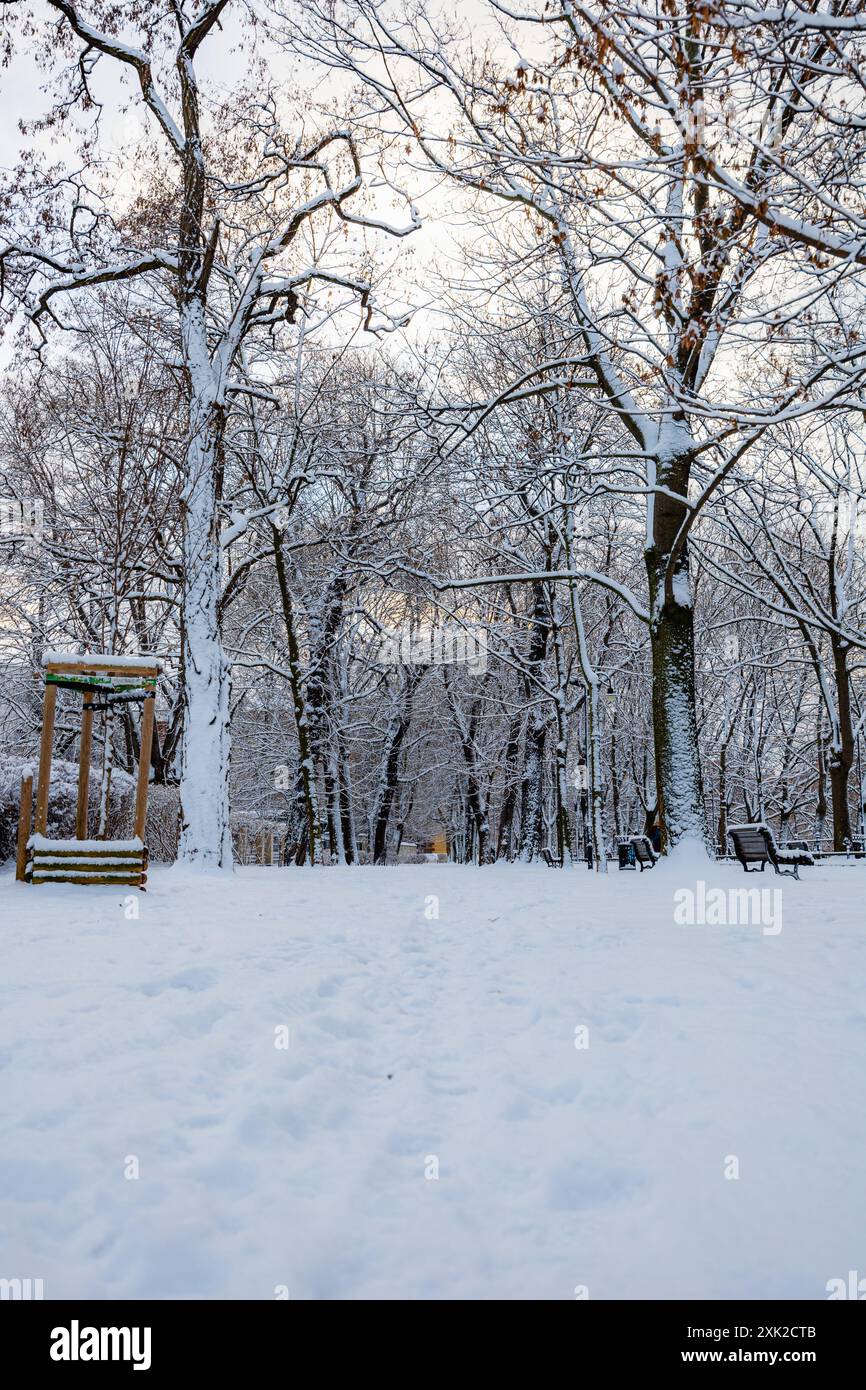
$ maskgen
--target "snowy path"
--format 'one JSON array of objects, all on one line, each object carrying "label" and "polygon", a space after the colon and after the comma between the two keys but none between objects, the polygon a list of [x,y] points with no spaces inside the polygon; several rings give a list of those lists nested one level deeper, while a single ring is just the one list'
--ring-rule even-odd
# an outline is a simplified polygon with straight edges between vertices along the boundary
[{"label": "snowy path", "polygon": [[[483,871],[435,864],[386,870],[242,871],[226,882],[155,869],[137,920],[125,920],[123,890],[15,886],[6,868],[0,890],[0,1277],[44,1278],[45,1297],[270,1297],[283,1284],[294,1298],[572,1298],[579,1284],[593,1297],[825,1297],[826,1280],[866,1269],[866,991],[866,867],[819,867],[783,887],[784,928],[776,937],[755,926],[676,926],[672,893],[695,879],[667,864],[644,876],[501,867]],[[744,887],[740,869],[712,869],[712,882]],[[439,896],[439,919],[424,917],[429,894]],[[739,1159],[739,1180],[725,1178],[727,1156]],[[590,1046],[575,1048],[575,1029],[586,1026]],[[289,1028],[288,1050],[274,1046],[280,1026]]]}]

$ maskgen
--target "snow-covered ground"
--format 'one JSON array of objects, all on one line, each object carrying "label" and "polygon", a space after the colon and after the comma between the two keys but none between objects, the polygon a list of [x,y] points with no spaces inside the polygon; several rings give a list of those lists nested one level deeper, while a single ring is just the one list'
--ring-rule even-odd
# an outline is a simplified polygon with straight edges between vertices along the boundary
[{"label": "snow-covered ground", "polygon": [[[645,874],[557,872],[542,867],[244,870],[227,879],[154,869],[145,897],[109,888],[15,885],[7,867],[0,879],[0,1277],[43,1278],[45,1297],[129,1297],[352,1298],[569,1298],[682,1297],[826,1297],[826,1281],[866,1267],[866,918],[866,868],[852,864],[804,869],[801,883],[724,868],[669,863]],[[725,887],[782,887],[783,927],[678,925],[673,894],[701,875]]]}]

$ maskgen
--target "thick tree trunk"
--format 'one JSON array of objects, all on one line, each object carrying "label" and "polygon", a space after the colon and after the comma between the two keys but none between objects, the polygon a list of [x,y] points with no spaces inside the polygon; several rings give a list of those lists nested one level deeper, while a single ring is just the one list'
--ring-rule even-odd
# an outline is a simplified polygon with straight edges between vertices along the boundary
[{"label": "thick tree trunk", "polygon": [[539,851],[543,809],[542,794],[543,758],[547,726],[540,710],[536,709],[532,715],[526,737],[526,749],[521,800],[521,832],[519,858],[524,862],[530,862]]},{"label": "thick tree trunk", "polygon": [[[646,552],[651,621],[653,727],[655,742],[655,765],[663,850],[689,839],[707,841],[697,730],[694,663],[694,621],[687,545],[681,551],[675,564],[672,583],[666,588],[665,577],[674,542],[685,514],[682,503],[658,491],[654,499],[652,525],[653,543]],[[684,497],[688,487],[688,459],[674,457],[658,468],[657,483]]]},{"label": "thick tree trunk", "polygon": [[817,725],[816,746],[817,778],[817,790],[814,831],[815,843],[815,849],[820,850],[828,808],[826,796],[826,763],[824,737],[824,712],[823,707],[819,710]]},{"label": "thick tree trunk", "polygon": [[308,807],[302,770],[298,764],[295,778],[293,794],[290,809],[286,842],[286,863],[291,862],[301,867],[306,862],[309,842],[309,826]]},{"label": "thick tree trunk", "polygon": [[500,810],[496,854],[497,859],[513,859],[512,840],[512,830],[517,801],[519,785],[519,760],[522,717],[519,713],[511,719],[504,757],[504,788]]},{"label": "thick tree trunk", "polygon": [[612,799],[612,812],[614,836],[617,841],[622,837],[622,824],[620,786],[617,752],[616,721],[614,717],[611,730],[609,757]]},{"label": "thick tree trunk", "polygon": [[332,730],[335,696],[332,661],[343,613],[344,584],[339,576],[315,602],[308,601],[308,633],[310,652],[308,671],[305,686],[305,701],[308,718],[309,742],[313,767],[321,770],[324,793],[324,808],[331,854],[342,862],[342,828],[337,809],[338,794],[335,775]]},{"label": "thick tree trunk", "polygon": [[564,867],[567,855],[572,856],[572,836],[568,805],[567,761],[568,737],[568,722],[566,688],[566,667],[563,642],[563,631],[560,619],[560,604],[554,605],[554,632],[553,649],[556,663],[557,685],[556,715],[557,739],[555,750],[555,782],[554,789],[556,812],[555,820],[557,853]]},{"label": "thick tree trunk", "polygon": [[[547,655],[552,626],[552,617],[545,585],[538,581],[533,587],[533,608],[524,682],[527,699],[533,701],[525,737],[521,801],[519,857],[524,862],[532,861],[540,846],[543,806],[543,792],[542,785],[545,741],[547,736],[547,720],[540,705],[539,689]],[[539,679],[531,680],[533,674]]]},{"label": "thick tree trunk", "polygon": [[564,722],[558,717],[558,731],[559,735],[555,752],[555,788],[557,852],[564,866],[567,856],[571,858],[572,833],[568,807],[567,757],[567,734]]},{"label": "thick tree trunk", "polygon": [[[587,805],[581,807],[584,841],[584,853],[586,853],[586,813],[590,812],[590,837],[592,848],[592,864],[595,872],[607,873],[607,858],[604,834],[604,818],[600,715],[598,693],[598,675],[593,665],[584,621],[581,601],[575,582],[569,580],[569,597],[580,669],[585,689],[585,753],[588,776]],[[573,516],[567,519],[565,552],[570,568],[573,562]]]},{"label": "thick tree trunk", "polygon": [[829,752],[829,768],[833,821],[834,850],[843,851],[852,838],[848,790],[850,773],[854,762],[855,747],[850,693],[850,678],[847,666],[849,646],[835,634],[831,636],[838,715],[838,737],[832,741]]},{"label": "thick tree trunk", "polygon": [[482,789],[478,769],[475,742],[475,735],[480,706],[476,704],[472,711],[468,731],[464,733],[463,725],[459,723],[462,749],[467,773],[467,801],[472,823],[472,837],[479,864],[485,865],[493,861],[488,810],[488,800]]},{"label": "thick tree trunk", "polygon": [[324,765],[324,785],[329,837],[332,859],[343,866],[346,862],[339,802],[339,782],[334,749],[329,749],[326,754]]},{"label": "thick tree trunk", "polygon": [[794,746],[791,727],[786,732],[782,766],[780,775],[779,796],[780,809],[779,814],[779,843],[783,846],[787,845],[789,837],[790,823],[793,812],[793,807],[791,799],[790,774],[791,767],[794,756]]},{"label": "thick tree trunk", "polygon": [[346,865],[356,864],[358,860],[358,852],[353,803],[351,767],[342,732],[338,730],[337,737],[339,777],[339,808]]},{"label": "thick tree trunk", "polygon": [[[198,393],[192,400],[183,499],[182,647],[184,712],[181,769],[181,813],[180,860],[203,867],[232,868],[232,847],[229,820],[229,670],[222,646],[218,608],[221,585],[221,559],[218,517],[218,454],[221,435],[221,411],[213,401]],[[187,361],[202,353],[205,339],[203,322],[191,328],[195,343],[187,343]]]},{"label": "thick tree trunk", "polygon": [[721,854],[727,853],[727,830],[729,810],[729,802],[727,782],[727,761],[728,743],[724,740],[719,755],[719,781],[718,785],[719,809],[717,828],[717,838]]},{"label": "thick tree trunk", "polygon": [[225,419],[225,382],[222,375],[230,363],[211,356],[206,309],[208,260],[204,237],[205,175],[199,120],[198,88],[190,50],[179,51],[177,69],[181,89],[185,140],[181,157],[182,185],[179,214],[178,303],[182,352],[189,398],[188,428],[182,497],[182,630],[183,740],[181,754],[181,809],[180,860],[202,867],[231,869],[233,854],[229,815],[230,715],[230,674],[221,639],[219,604],[222,584],[219,506],[222,487],[222,448]]},{"label": "thick tree trunk", "polygon": [[273,536],[275,563],[286,635],[290,687],[297,731],[300,778],[307,832],[303,838],[310,853],[310,863],[315,864],[320,856],[320,839],[318,812],[318,797],[311,750],[310,725],[302,678],[299,646],[295,629],[293,602],[281,546],[281,533],[274,527]]},{"label": "thick tree trunk", "polygon": [[413,697],[423,674],[423,667],[407,671],[403,689],[395,695],[395,704],[384,743],[381,770],[373,818],[373,862],[380,865],[386,863],[388,826],[398,785],[399,760],[405,736],[411,724]]}]

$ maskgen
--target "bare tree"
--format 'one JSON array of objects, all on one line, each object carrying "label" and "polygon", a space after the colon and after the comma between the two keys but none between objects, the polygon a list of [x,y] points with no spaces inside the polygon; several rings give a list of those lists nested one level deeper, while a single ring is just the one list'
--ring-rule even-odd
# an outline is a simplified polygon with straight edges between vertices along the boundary
[{"label": "bare tree", "polygon": [[[213,42],[230,10],[247,26],[254,26],[256,8],[243,0],[180,0],[164,10],[133,0],[125,2],[46,0],[35,48],[45,65],[59,67],[59,96],[42,129],[60,126],[70,112],[97,113],[97,119],[81,140],[81,166],[56,174],[42,155],[33,174],[23,163],[6,193],[1,261],[9,307],[22,309],[40,338],[51,323],[62,324],[63,302],[72,293],[119,281],[146,282],[172,315],[186,398],[182,502],[182,635],[183,719],[181,855],[202,865],[231,865],[229,810],[229,672],[220,632],[221,518],[226,420],[235,394],[253,389],[238,368],[243,349],[255,336],[276,334],[310,316],[312,287],[326,284],[361,306],[367,328],[394,327],[387,319],[376,320],[370,277],[352,271],[327,234],[327,218],[347,225],[384,227],[349,209],[363,187],[360,153],[350,130],[337,126],[310,140],[286,131],[267,73],[259,73],[256,87],[219,102],[202,87],[197,66],[204,45]],[[152,175],[132,207],[124,208],[100,170],[96,77],[106,64],[131,78],[158,140],[145,153]],[[310,224],[324,220],[321,240],[305,239]]]}]

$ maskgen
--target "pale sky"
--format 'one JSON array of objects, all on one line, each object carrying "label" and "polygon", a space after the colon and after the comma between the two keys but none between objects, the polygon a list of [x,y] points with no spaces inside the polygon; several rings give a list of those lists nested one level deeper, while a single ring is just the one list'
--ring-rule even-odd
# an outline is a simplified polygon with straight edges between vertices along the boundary
[{"label": "pale sky", "polygon": [[[374,239],[376,248],[384,263],[397,266],[390,276],[390,294],[418,309],[435,298],[430,292],[428,267],[435,261],[443,264],[456,253],[458,243],[463,239],[462,218],[450,215],[455,192],[442,189],[440,181],[427,170],[407,170],[401,176],[401,187],[418,206],[424,222],[420,231],[400,242],[383,236]],[[0,161],[6,171],[13,167],[20,150],[34,142],[21,136],[17,123],[41,116],[49,106],[49,97],[42,89],[49,78],[19,41],[11,65],[0,72]],[[144,124],[154,123],[139,102],[124,118],[117,108],[134,86],[109,59],[101,59],[91,89],[104,106],[101,143],[106,153],[116,155],[133,148]],[[276,80],[284,82],[289,96],[310,89],[318,104],[326,103],[329,86],[333,91],[335,113],[346,91],[345,84],[331,74],[320,74],[283,52],[274,52],[270,67]],[[226,83],[227,58],[231,69],[231,22],[202,49],[198,67],[203,78],[221,85]],[[482,16],[491,17],[485,0],[465,0],[455,8],[463,21],[472,16],[474,38],[483,30]],[[403,226],[409,221],[409,207],[386,193],[381,215]],[[54,136],[49,159],[77,162],[72,141],[57,141]],[[435,319],[421,311],[413,322],[410,337],[435,331]],[[9,342],[0,342],[0,369],[8,359]],[[135,179],[134,161],[130,166],[130,179]],[[36,145],[45,144],[45,136],[39,136]]]}]

